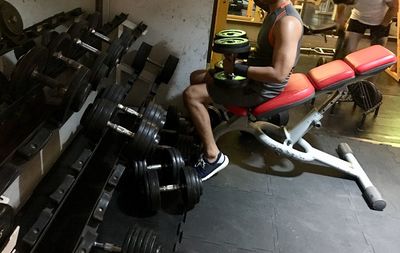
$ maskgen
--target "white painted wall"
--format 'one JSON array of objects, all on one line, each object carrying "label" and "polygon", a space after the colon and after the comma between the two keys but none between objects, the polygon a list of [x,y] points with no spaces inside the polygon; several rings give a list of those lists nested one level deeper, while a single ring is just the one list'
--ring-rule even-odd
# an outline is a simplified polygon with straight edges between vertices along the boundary
[{"label": "white painted wall", "polygon": [[93,12],[95,8],[95,0],[9,0],[10,3],[18,10],[22,17],[24,25],[24,28],[28,27],[44,19],[63,11],[66,12],[78,7],[80,7],[84,10]]},{"label": "white painted wall", "polygon": [[131,48],[136,50],[140,45],[142,40],[154,46],[152,52],[151,57],[156,58],[161,61],[167,58],[169,52],[180,58],[180,62],[170,83],[172,87],[168,88],[164,85],[160,92],[157,102],[163,103],[181,104],[181,93],[188,84],[190,74],[193,70],[206,67],[207,54],[213,7],[214,0],[202,0],[198,1],[188,0],[173,1],[169,0],[105,0],[105,8],[109,8],[110,18],[122,12],[130,14],[128,19],[136,23],[143,21],[148,25],[148,33],[140,38]]}]

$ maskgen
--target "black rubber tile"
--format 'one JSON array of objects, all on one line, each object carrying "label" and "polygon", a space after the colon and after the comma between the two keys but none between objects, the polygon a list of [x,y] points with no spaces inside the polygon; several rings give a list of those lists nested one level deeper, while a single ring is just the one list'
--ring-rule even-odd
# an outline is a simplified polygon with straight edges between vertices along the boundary
[{"label": "black rubber tile", "polygon": [[374,253],[395,253],[399,252],[400,246],[400,240],[397,238],[400,238],[400,218],[394,218],[384,212],[373,212],[366,210],[368,211],[360,211],[358,214],[358,218],[362,228],[365,237],[369,244],[373,247]]},{"label": "black rubber tile", "polygon": [[362,253],[369,252],[373,252],[372,248],[366,241],[362,232],[362,227],[359,223],[356,215],[353,211],[344,209],[338,210],[322,204],[315,204],[298,200],[296,201],[284,199],[278,197],[274,200],[276,211],[275,221],[277,232],[277,239],[276,243],[278,252],[293,253],[317,253],[358,252]]},{"label": "black rubber tile", "polygon": [[260,250],[250,250],[225,244],[210,242],[201,240],[201,239],[189,237],[183,237],[182,243],[178,245],[176,252],[179,253],[208,253],[212,252],[219,253],[272,253],[272,251]]},{"label": "black rubber tile", "polygon": [[273,236],[274,232],[273,225],[273,216],[272,197],[261,193],[240,191],[233,188],[224,187],[222,188],[206,185],[200,202],[195,209],[188,213],[186,223],[183,228],[183,235],[186,237],[194,237],[212,243],[234,245],[239,248],[250,250],[255,250],[255,249],[271,251],[274,249]]}]

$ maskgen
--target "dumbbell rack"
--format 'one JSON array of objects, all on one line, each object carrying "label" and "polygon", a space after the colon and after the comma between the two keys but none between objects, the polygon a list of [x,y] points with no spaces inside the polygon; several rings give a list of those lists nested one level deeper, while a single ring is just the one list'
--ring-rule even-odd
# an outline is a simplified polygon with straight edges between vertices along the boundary
[{"label": "dumbbell rack", "polygon": [[[0,193],[2,193],[17,176],[14,166],[9,166],[1,167],[5,164],[10,162],[16,153],[22,154],[22,158],[29,159],[36,155],[47,142],[49,141],[54,129],[58,126],[45,121],[54,113],[54,109],[39,102],[35,102],[33,94],[37,94],[37,90],[41,88],[41,85],[36,85],[24,96],[15,101],[6,108],[1,109],[0,120],[7,118],[21,107],[26,106],[30,108],[34,108],[40,113],[25,113],[24,116],[32,116],[31,120],[27,120],[23,122],[15,120],[14,125],[24,128],[22,132],[17,133],[12,128],[12,136],[19,136],[16,138],[12,138],[13,143],[5,143],[9,146],[3,145],[0,154]],[[32,34],[36,36],[40,35],[36,30],[42,29],[41,33],[54,28],[70,19],[83,14],[80,8],[65,13],[61,13],[47,19],[24,30],[28,34]],[[101,31],[107,34],[116,28],[126,20],[127,15],[123,13],[115,17],[112,21],[104,25]],[[33,100],[30,106],[27,105],[30,100]],[[1,134],[6,134],[3,130]],[[37,108],[39,104],[41,108]],[[7,146],[8,150],[4,150]],[[9,50],[14,49],[9,47]]]}]

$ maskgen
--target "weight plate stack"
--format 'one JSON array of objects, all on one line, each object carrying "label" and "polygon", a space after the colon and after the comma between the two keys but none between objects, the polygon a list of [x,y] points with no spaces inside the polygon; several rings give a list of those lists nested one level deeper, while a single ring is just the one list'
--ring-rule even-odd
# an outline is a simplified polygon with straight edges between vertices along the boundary
[{"label": "weight plate stack", "polygon": [[223,54],[228,54],[245,53],[250,51],[250,47],[249,40],[246,38],[221,38],[223,39],[218,39],[214,41],[213,50],[215,52]]}]

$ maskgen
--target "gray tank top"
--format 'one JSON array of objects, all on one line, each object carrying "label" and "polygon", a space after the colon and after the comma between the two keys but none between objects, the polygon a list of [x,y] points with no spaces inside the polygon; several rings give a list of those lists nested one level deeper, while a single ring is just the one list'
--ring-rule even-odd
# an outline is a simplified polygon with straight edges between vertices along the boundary
[{"label": "gray tank top", "polygon": [[[295,17],[302,23],[301,17],[297,11],[289,1],[288,3],[276,9],[272,12],[268,14],[263,23],[260,29],[257,40],[257,45],[256,50],[253,57],[249,58],[248,62],[249,66],[272,66],[273,52],[274,49],[273,44],[273,40],[272,31],[277,20],[285,16],[291,16]],[[272,98],[280,94],[286,85],[290,77],[291,72],[287,77],[283,83],[264,83],[253,81],[250,82],[249,85],[251,89],[266,98]],[[293,67],[297,64],[300,54],[301,38],[298,44],[298,48],[295,63]]]}]

